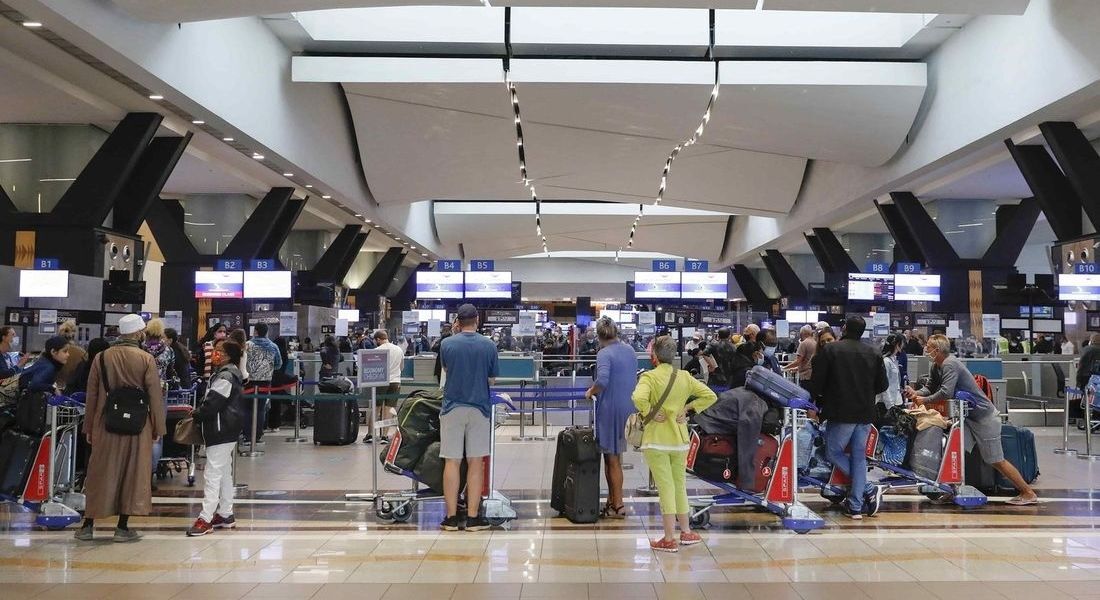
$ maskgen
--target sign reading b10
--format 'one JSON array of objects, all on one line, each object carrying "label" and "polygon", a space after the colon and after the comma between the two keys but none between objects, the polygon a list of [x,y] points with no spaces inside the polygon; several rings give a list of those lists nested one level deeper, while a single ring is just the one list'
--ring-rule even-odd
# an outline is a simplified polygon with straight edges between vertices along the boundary
[{"label": "sign reading b10", "polygon": [[1074,274],[1096,274],[1100,273],[1100,266],[1096,263],[1078,263],[1074,265]]}]

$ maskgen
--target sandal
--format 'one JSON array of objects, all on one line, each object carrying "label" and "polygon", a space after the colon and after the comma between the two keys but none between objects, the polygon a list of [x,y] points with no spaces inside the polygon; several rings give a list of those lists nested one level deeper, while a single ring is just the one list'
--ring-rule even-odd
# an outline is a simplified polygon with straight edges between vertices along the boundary
[{"label": "sandal", "polygon": [[624,519],[627,517],[624,504],[617,507],[612,507],[608,502],[601,512],[601,517],[611,519]]},{"label": "sandal", "polygon": [[1035,505],[1039,504],[1039,498],[1025,498],[1018,496],[1013,498],[1006,501],[1006,505],[1007,504],[1014,506],[1024,506]]}]

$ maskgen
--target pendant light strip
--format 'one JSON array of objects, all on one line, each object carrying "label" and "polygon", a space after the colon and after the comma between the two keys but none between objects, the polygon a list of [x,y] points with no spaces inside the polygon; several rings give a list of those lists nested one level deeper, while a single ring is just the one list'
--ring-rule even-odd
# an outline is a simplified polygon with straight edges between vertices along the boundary
[{"label": "pendant light strip", "polygon": [[529,176],[526,162],[523,130],[519,100],[515,84],[510,79],[509,71],[505,68],[505,82],[509,92],[513,110],[517,144],[517,150],[522,183],[529,191],[535,206],[535,213],[536,235],[540,240],[545,254],[549,255],[548,240],[543,232],[541,220],[541,201],[538,196],[534,185]]},{"label": "pendant light strip", "polygon": [[[701,139],[708,124],[719,95],[718,63],[715,64],[715,81],[705,110],[699,125],[694,131],[691,137],[681,142],[675,146],[667,158],[660,179],[659,188],[653,206],[658,206],[662,204],[667,187],[667,183],[673,163],[679,154],[685,149],[695,144]],[[640,203],[638,213],[632,223],[625,249],[631,249],[633,245],[638,226],[644,214],[645,205]],[[625,248],[620,247],[616,254],[616,263],[619,259],[619,255]]]}]

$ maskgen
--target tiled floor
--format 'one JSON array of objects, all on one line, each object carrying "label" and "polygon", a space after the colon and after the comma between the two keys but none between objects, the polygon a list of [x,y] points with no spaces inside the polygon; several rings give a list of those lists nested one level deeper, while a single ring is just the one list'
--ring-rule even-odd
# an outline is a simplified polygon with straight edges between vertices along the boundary
[{"label": "tiled floor", "polygon": [[[134,545],[109,544],[110,521],[99,522],[104,541],[78,543],[66,532],[36,531],[29,526],[34,516],[11,505],[0,505],[0,598],[199,598],[206,600],[250,598],[377,599],[415,600],[419,598],[494,599],[577,598],[801,600],[1058,600],[1072,598],[1100,600],[1100,495],[1092,492],[1100,467],[1050,453],[1059,432],[1039,430],[1042,506],[1010,508],[997,499],[977,510],[932,505],[920,495],[891,494],[880,517],[857,523],[843,518],[812,493],[803,500],[826,519],[826,528],[801,537],[783,529],[775,517],[746,507],[716,508],[703,544],[672,555],[651,553],[647,540],[659,530],[659,514],[652,498],[631,498],[629,519],[578,526],[554,517],[546,501],[552,452],[551,442],[512,443],[504,430],[497,460],[499,487],[512,497],[520,517],[508,529],[477,533],[438,533],[441,506],[438,501],[421,504],[408,524],[379,523],[371,503],[343,501],[343,489],[370,489],[371,448],[361,445],[333,448],[285,443],[272,436],[265,458],[238,461],[240,474],[253,488],[236,505],[240,529],[192,539],[182,535],[197,509],[198,492],[168,481],[157,500],[155,515],[131,519],[147,538]],[[630,488],[645,482],[644,462],[635,454],[626,459],[637,467],[627,475]],[[402,489],[406,482],[387,474],[381,481],[384,489]]]}]

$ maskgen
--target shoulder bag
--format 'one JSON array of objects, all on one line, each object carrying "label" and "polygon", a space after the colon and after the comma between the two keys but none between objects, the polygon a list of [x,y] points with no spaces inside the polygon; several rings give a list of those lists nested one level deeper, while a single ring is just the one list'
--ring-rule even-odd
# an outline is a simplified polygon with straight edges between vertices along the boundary
[{"label": "shoulder bag", "polygon": [[100,355],[100,367],[103,386],[107,393],[104,409],[104,423],[107,431],[119,435],[138,435],[143,431],[148,420],[150,411],[148,396],[144,390],[136,387],[125,386],[112,390],[109,384],[108,372],[105,363],[106,351]]},{"label": "shoulder bag", "polygon": [[644,418],[640,412],[633,413],[628,418],[625,428],[625,436],[627,441],[630,446],[636,449],[640,448],[645,427],[653,420],[662,407],[670,393],[675,382],[678,371],[674,369],[670,376],[669,381],[659,401]]}]

